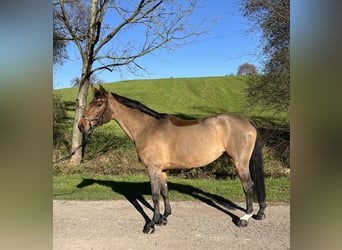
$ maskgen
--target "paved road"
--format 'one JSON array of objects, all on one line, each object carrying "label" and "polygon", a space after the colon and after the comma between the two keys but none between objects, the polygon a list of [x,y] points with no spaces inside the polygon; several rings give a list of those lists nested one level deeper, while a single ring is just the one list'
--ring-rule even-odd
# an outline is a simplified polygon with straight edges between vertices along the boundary
[{"label": "paved road", "polygon": [[[231,209],[217,203],[191,202],[171,202],[172,210],[168,225],[156,227],[155,233],[148,235],[141,233],[146,220],[152,217],[153,212],[150,206],[153,202],[139,201],[130,202],[126,200],[110,201],[53,201],[53,249],[129,249],[133,250],[156,249],[170,249],[174,250],[193,249],[217,250],[222,249],[290,249],[290,205],[269,205],[266,210],[266,219],[262,221],[250,220],[248,227],[244,228],[237,227],[233,222],[244,213],[238,209]],[[244,207],[243,203],[238,205]]]}]

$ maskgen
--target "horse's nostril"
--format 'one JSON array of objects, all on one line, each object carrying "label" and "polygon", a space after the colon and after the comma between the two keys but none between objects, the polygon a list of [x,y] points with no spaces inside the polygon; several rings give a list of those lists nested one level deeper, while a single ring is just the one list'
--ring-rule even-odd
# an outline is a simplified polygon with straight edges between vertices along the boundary
[{"label": "horse's nostril", "polygon": [[81,133],[82,132],[83,134],[84,130],[84,125],[80,122],[78,125],[78,127]]}]

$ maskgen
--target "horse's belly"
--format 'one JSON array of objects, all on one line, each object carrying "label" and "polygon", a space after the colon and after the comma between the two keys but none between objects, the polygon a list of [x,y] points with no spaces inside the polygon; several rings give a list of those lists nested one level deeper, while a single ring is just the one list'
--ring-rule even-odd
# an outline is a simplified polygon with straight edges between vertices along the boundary
[{"label": "horse's belly", "polygon": [[185,158],[182,160],[181,160],[178,158],[174,160],[170,160],[170,162],[164,166],[164,169],[188,169],[206,166],[207,165],[214,161],[222,155],[222,152],[218,153],[209,157],[202,157],[194,158],[193,156],[191,157]]},{"label": "horse's belly", "polygon": [[214,161],[221,156],[224,151],[224,147],[208,143],[199,144],[193,143],[188,144],[184,143],[180,143],[175,146],[174,150],[171,150],[170,155],[170,168],[192,168],[204,166]]}]

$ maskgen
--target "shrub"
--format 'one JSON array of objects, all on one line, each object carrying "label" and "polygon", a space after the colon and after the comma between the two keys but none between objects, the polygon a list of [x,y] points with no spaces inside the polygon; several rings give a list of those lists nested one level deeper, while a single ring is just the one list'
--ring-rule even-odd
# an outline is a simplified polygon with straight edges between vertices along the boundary
[{"label": "shrub", "polygon": [[55,158],[58,158],[59,153],[62,152],[66,152],[70,150],[70,143],[68,139],[67,134],[63,126],[63,120],[66,116],[66,109],[64,104],[60,97],[54,94],[53,95],[53,140],[54,152]]}]

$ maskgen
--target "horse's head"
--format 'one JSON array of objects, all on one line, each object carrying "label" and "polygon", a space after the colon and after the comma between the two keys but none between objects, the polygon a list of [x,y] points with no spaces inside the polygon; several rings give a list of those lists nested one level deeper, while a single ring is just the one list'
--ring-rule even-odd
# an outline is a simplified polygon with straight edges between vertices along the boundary
[{"label": "horse's head", "polygon": [[88,109],[80,120],[78,124],[79,130],[83,133],[90,134],[96,127],[100,126],[105,123],[109,122],[111,120],[111,116],[110,111],[108,108],[108,93],[100,84],[99,90],[92,86],[91,87],[93,94],[93,98],[89,105]]}]

